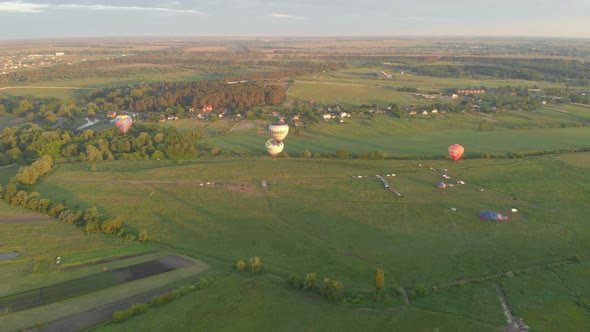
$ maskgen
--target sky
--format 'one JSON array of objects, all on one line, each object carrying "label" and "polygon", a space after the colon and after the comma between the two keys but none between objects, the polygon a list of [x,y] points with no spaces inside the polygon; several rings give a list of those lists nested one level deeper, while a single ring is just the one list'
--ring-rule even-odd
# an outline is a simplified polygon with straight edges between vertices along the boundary
[{"label": "sky", "polygon": [[0,39],[83,37],[167,36],[408,36],[514,36],[590,38],[590,0],[405,0],[200,0],[186,1],[152,0],[34,0],[0,1]]}]

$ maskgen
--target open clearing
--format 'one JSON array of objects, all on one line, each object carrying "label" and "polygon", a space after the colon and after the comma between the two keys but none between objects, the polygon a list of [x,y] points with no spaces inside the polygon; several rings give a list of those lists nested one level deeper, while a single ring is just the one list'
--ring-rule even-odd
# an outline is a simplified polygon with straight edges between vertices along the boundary
[{"label": "open clearing", "polygon": [[4,215],[0,214],[0,223],[6,223],[27,222],[50,221],[54,220],[54,218],[44,215],[36,213],[25,213],[21,214]]}]

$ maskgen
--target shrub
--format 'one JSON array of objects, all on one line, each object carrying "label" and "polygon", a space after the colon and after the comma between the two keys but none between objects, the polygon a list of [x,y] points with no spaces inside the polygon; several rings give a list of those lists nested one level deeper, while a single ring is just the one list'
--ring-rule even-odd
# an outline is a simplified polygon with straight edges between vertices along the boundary
[{"label": "shrub", "polygon": [[133,316],[145,313],[148,309],[148,307],[146,304],[142,303],[136,303],[131,306],[130,309],[129,309],[132,315]]},{"label": "shrub", "polygon": [[139,234],[139,241],[144,242],[149,240],[150,239],[148,231],[146,229],[142,229]]},{"label": "shrub", "polygon": [[236,262],[236,267],[239,271],[243,271],[242,272],[246,270],[247,264],[243,259],[241,259]]},{"label": "shrub", "polygon": [[262,263],[262,262],[259,257],[255,256],[257,257],[251,257],[249,260],[250,272],[253,274],[257,274],[261,273],[263,268]]},{"label": "shrub", "polygon": [[98,171],[98,167],[94,164],[93,163],[90,167],[90,171],[93,172],[94,172]]},{"label": "shrub", "polygon": [[314,272],[310,273],[309,272],[306,276],[304,284],[304,289],[314,289],[316,286],[317,274]]},{"label": "shrub", "polygon": [[125,239],[129,241],[133,241],[136,240],[136,236],[131,234],[127,234],[125,237]]},{"label": "shrub", "polygon": [[427,294],[427,289],[423,286],[418,286],[415,288],[415,292],[417,296],[422,297],[426,296]]},{"label": "shrub", "polygon": [[287,284],[294,288],[303,288],[304,283],[303,282],[302,278],[298,275],[291,274],[286,280]]},{"label": "shrub", "polygon": [[205,278],[201,278],[199,281],[199,283],[197,285],[197,289],[200,289],[198,290],[209,288],[211,283],[210,282],[209,280]]},{"label": "shrub", "polygon": [[343,286],[341,282],[334,280],[330,280],[329,278],[325,278],[322,283],[321,288],[320,286],[320,291],[323,296],[330,300],[337,300],[341,297],[341,293]]},{"label": "shrub", "polygon": [[114,312],[112,317],[115,322],[122,322],[127,320],[131,318],[132,316],[131,312],[128,310],[123,310],[115,312]]},{"label": "shrub", "polygon": [[183,296],[189,293],[193,290],[194,290],[194,286],[190,287],[192,286],[186,285],[184,285],[180,287],[179,286],[178,291],[181,296]]}]

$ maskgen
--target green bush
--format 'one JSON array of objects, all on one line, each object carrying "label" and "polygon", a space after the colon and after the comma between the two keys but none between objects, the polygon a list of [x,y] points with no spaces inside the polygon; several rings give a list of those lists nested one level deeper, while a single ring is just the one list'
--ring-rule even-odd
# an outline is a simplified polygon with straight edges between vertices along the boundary
[{"label": "green bush", "polygon": [[245,271],[247,267],[247,263],[242,259],[241,259],[236,262],[236,268],[240,271],[244,272]]},{"label": "green bush", "polygon": [[133,304],[129,309],[132,315],[133,316],[145,313],[148,309],[148,307],[146,304],[142,303],[135,303],[137,304]]},{"label": "green bush", "polygon": [[205,278],[201,278],[199,281],[199,283],[197,285],[197,289],[202,290],[200,289],[205,289],[210,287],[210,282],[209,280]]},{"label": "green bush", "polygon": [[130,311],[128,310],[122,310],[120,311],[114,312],[112,318],[115,322],[122,322],[132,318],[132,315]]},{"label": "green bush", "polygon": [[304,284],[304,289],[314,289],[316,286],[317,274],[314,272],[310,273],[309,272],[306,276]]},{"label": "green bush", "polygon": [[302,278],[298,275],[293,275],[293,274],[289,276],[287,280],[287,284],[288,284],[294,288],[303,288],[304,283],[303,282]]},{"label": "green bush", "polygon": [[330,300],[336,300],[340,299],[343,286],[344,285],[340,282],[335,280],[330,280],[329,278],[325,278],[322,283],[321,288],[320,286],[320,291],[323,296]]},{"label": "green bush", "polygon": [[417,286],[415,289],[416,296],[423,297],[427,295],[427,289],[423,286]]}]

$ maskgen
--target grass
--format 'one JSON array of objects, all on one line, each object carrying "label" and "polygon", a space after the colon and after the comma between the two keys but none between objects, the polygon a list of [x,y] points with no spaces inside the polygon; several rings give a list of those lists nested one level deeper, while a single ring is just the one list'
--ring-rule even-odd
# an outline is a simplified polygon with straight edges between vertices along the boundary
[{"label": "grass", "polygon": [[580,331],[585,329],[590,323],[590,309],[588,298],[590,291],[587,280],[590,275],[590,264],[586,261],[581,264],[574,264],[563,267],[541,270],[519,275],[513,278],[504,278],[502,284],[511,306],[516,313],[516,317],[523,317],[525,322],[536,331],[553,331],[557,330]]},{"label": "grass", "polygon": [[[590,131],[585,127],[572,127],[577,123],[567,119],[568,115],[559,115],[563,122],[570,126],[566,128],[547,128],[548,120],[545,115],[526,114],[529,119],[518,119],[518,113],[494,116],[496,123],[490,124],[481,119],[478,115],[447,114],[443,116],[417,116],[410,119],[398,119],[383,115],[370,118],[361,116],[350,120],[343,124],[332,122],[316,124],[304,128],[298,136],[293,130],[285,140],[285,150],[291,155],[297,156],[306,149],[314,153],[334,152],[340,148],[355,154],[373,151],[380,151],[391,156],[420,158],[445,157],[448,146],[455,143],[459,143],[466,147],[466,157],[474,156],[478,157],[485,153],[499,153],[540,151],[567,148],[587,148],[590,137]],[[215,136],[202,139],[214,146],[219,146],[228,151],[247,152],[264,154],[264,141],[270,136],[266,133],[257,135],[249,131],[244,131],[222,136]]]},{"label": "grass", "polygon": [[[361,161],[284,159],[274,162],[266,158],[232,158],[206,159],[172,167],[170,163],[160,168],[140,168],[141,163],[106,162],[104,171],[93,173],[79,165],[63,165],[35,189],[43,194],[97,205],[105,213],[118,216],[129,226],[137,229],[146,228],[155,240],[179,248],[192,255],[201,255],[231,261],[256,255],[268,263],[269,269],[283,275],[313,271],[332,278],[341,278],[350,289],[367,289],[367,271],[382,264],[393,277],[392,284],[407,286],[435,284],[554,259],[588,249],[583,241],[590,233],[581,220],[587,211],[582,202],[587,199],[588,174],[573,165],[564,168],[563,162],[546,157],[519,160],[472,160],[461,163],[433,160],[428,164],[437,169],[446,168],[454,179],[463,179],[468,185],[438,191],[433,186],[442,179],[439,173],[418,167],[416,161]],[[481,223],[476,215],[483,210],[494,209],[505,212],[515,205],[521,209],[511,224]],[[373,175],[394,172],[399,176],[389,182],[407,197],[403,200],[383,189]],[[223,182],[230,186],[199,187],[197,183],[206,181]],[[269,181],[270,193],[265,194],[259,188],[260,178]],[[127,180],[157,179],[161,181],[131,184]],[[358,174],[372,176],[365,179],[351,179]],[[238,183],[248,184],[248,190],[240,191]],[[545,195],[549,187],[552,193],[551,200]],[[460,212],[452,213],[448,207],[456,207]],[[125,197],[124,204],[117,204],[119,197]],[[487,188],[486,192],[478,192],[478,188]],[[518,251],[524,245],[528,250]]]},{"label": "grass", "polygon": [[0,184],[4,186],[9,183],[10,179],[16,175],[20,166],[16,164],[11,164],[13,165],[4,166],[0,166]]},{"label": "grass", "polygon": [[128,246],[123,248],[112,248],[82,252],[80,252],[62,256],[61,265],[63,267],[73,266],[85,263],[93,262],[105,259],[113,258],[142,253],[152,250],[151,246],[141,243],[133,243]]},{"label": "grass", "polygon": [[347,83],[326,82],[321,84],[315,84],[311,82],[301,81],[292,85],[286,99],[313,100],[319,103],[324,104],[339,103],[360,105],[363,104],[371,104],[376,103],[382,105],[394,103],[400,104],[426,105],[430,105],[431,101],[419,99],[412,93],[399,92],[389,88],[373,86],[359,86],[359,84]]},{"label": "grass", "polygon": [[[268,281],[234,275],[230,275],[214,282],[210,288],[192,293],[156,310],[150,310],[148,314],[140,316],[122,324],[108,324],[97,331],[159,330],[234,331],[238,325],[241,331],[308,331],[319,330],[326,331],[391,330],[416,331],[431,331],[437,329],[441,331],[500,331],[500,329],[488,324],[466,317],[438,312],[432,312],[411,306],[401,311],[384,309],[378,310],[361,310],[357,307],[319,300],[317,295],[301,291],[294,291]],[[169,319],[163,317],[175,317]]]}]

